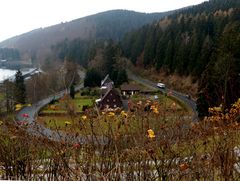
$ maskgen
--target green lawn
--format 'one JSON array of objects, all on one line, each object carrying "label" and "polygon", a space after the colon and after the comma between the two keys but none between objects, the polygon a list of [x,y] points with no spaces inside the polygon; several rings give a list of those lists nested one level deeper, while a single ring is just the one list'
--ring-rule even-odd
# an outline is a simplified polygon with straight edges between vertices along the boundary
[{"label": "green lawn", "polygon": [[[153,101],[158,101],[163,106],[167,108],[172,106],[174,105],[177,110],[183,110],[184,108],[176,101],[170,97],[164,95],[159,93],[154,94],[156,95],[141,95],[143,94],[135,95],[130,99],[135,103],[138,103],[140,101],[145,101],[147,99]],[[155,98],[155,96],[156,96],[159,98]]]},{"label": "green lawn", "polygon": [[0,101],[3,101],[5,96],[4,93],[0,92]]},{"label": "green lawn", "polygon": [[[185,111],[177,104],[172,100],[163,95],[159,94],[157,99],[153,99],[155,96],[150,96],[146,97],[139,95],[140,96],[135,96],[132,100],[136,106],[139,101],[142,101],[141,108],[135,112],[128,112],[128,118],[123,118],[119,111],[113,116],[109,116],[107,112],[99,117],[91,115],[84,115],[88,118],[85,120],[82,118],[83,114],[79,115],[79,114],[74,117],[69,116],[65,115],[44,115],[39,117],[38,121],[43,124],[47,127],[55,130],[59,130],[73,133],[77,133],[86,135],[91,134],[93,130],[97,135],[107,134],[111,130],[114,132],[125,133],[129,132],[133,133],[137,133],[140,129],[144,132],[149,127],[150,127],[156,130],[159,129],[159,125],[168,123],[171,124],[178,119],[179,115],[185,115],[190,114]],[[88,97],[83,97],[85,98],[79,96],[73,101],[75,106],[76,106],[81,110],[83,105],[92,105],[92,100]],[[148,112],[144,112],[144,107],[147,102],[147,100],[151,100],[151,104],[157,105],[156,107],[160,113]]]},{"label": "green lawn", "polygon": [[0,111],[5,112],[6,112],[6,106],[2,106],[4,105],[2,104],[4,101],[5,97],[5,93],[4,92],[0,92],[0,103],[2,107],[1,106]]},{"label": "green lawn", "polygon": [[76,113],[81,113],[83,110],[83,106],[86,106],[91,107],[93,104],[93,98],[85,97],[79,95],[81,94],[77,93],[75,99],[72,99],[70,98],[66,100],[60,100],[55,102],[54,104],[50,104],[44,107],[40,113],[47,114],[54,114],[63,113],[61,114],[67,113],[67,109],[70,107],[73,108]]},{"label": "green lawn", "polygon": [[140,122],[136,119],[131,118],[131,122],[126,124],[120,116],[110,117],[106,116],[102,116],[98,119],[94,119],[82,120],[80,116],[79,117],[74,119],[74,120],[69,117],[65,116],[56,116],[52,117],[48,116],[43,116],[38,119],[39,122],[49,128],[55,130],[63,131],[75,134],[76,133],[78,133],[84,135],[91,135],[93,131],[96,135],[105,135],[109,133],[110,132],[117,133],[115,132],[123,133],[132,132],[130,133],[138,132],[141,126]]},{"label": "green lawn", "polygon": [[77,108],[78,112],[82,112],[82,109],[84,105],[87,106],[91,107],[93,104],[93,99],[89,98],[82,98],[81,97],[73,99],[73,101]]}]

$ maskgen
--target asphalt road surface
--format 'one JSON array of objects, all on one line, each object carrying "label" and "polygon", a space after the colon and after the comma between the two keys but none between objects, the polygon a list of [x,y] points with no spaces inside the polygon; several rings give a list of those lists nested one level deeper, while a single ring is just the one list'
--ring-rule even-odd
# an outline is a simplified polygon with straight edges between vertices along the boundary
[{"label": "asphalt road surface", "polygon": [[195,101],[190,98],[185,94],[181,93],[177,91],[166,88],[161,88],[157,87],[157,82],[154,82],[136,75],[129,71],[128,72],[128,78],[133,80],[144,85],[145,86],[151,89],[158,90],[165,94],[169,94],[177,99],[181,101],[186,105],[193,111],[193,115],[192,117],[193,121],[197,121],[198,119],[198,114],[196,109],[196,105]]},{"label": "asphalt road surface", "polygon": [[[18,124],[22,124],[23,122],[28,124],[27,128],[27,132],[33,135],[45,137],[54,141],[62,141],[67,142],[78,143],[83,144],[91,142],[97,142],[105,145],[108,140],[106,138],[102,137],[97,137],[97,138],[90,135],[88,136],[74,136],[63,132],[55,131],[45,127],[44,126],[39,124],[35,121],[41,108],[42,108],[51,102],[51,100],[61,98],[64,94],[68,92],[68,90],[64,90],[60,92],[52,95],[47,98],[36,103],[28,107],[26,107],[19,111],[17,115],[17,122]],[[180,100],[186,104],[193,112],[194,113],[192,118],[195,122],[197,119],[196,103],[193,100],[189,99],[186,95],[176,91],[165,88],[166,89],[161,89],[157,87],[156,83],[146,79],[137,76],[130,72],[128,72],[128,77],[133,80],[142,84],[149,88],[157,90],[161,90],[164,93],[169,93],[171,90],[171,96],[172,96]],[[79,89],[83,88],[83,84],[76,86],[75,90],[81,90]],[[83,79],[85,75],[83,72],[79,72],[80,75]],[[29,115],[26,117],[22,116],[24,115]]]},{"label": "asphalt road surface", "polygon": [[[64,90],[60,92],[52,95],[45,99],[33,104],[32,105],[28,107],[24,107],[24,108],[20,110],[16,117],[17,119],[17,124],[24,126],[24,124],[25,124],[29,125],[26,127],[28,133],[29,133],[36,136],[41,136],[50,139],[54,141],[61,141],[71,143],[76,143],[85,144],[91,142],[97,142],[103,144],[105,144],[107,140],[103,137],[94,137],[90,135],[88,136],[76,136],[68,134],[63,132],[57,131],[52,130],[44,126],[39,124],[35,121],[41,108],[42,108],[48,104],[54,99],[59,99],[66,93],[68,93],[68,90]],[[76,91],[81,89],[82,87],[83,89],[83,84],[81,84],[75,87]],[[82,72],[79,73],[82,78],[86,75]]]}]

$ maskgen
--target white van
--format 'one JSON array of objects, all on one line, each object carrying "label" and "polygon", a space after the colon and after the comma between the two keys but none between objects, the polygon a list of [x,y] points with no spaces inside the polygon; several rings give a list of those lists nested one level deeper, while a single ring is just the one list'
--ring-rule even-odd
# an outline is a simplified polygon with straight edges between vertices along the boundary
[{"label": "white van", "polygon": [[157,83],[157,87],[162,88],[160,89],[165,89],[165,84],[161,83]]}]

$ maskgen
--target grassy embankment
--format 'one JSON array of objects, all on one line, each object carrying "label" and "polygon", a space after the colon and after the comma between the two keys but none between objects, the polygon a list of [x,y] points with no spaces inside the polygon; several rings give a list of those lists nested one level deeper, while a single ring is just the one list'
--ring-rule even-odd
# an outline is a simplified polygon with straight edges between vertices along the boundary
[{"label": "grassy embankment", "polygon": [[[180,117],[184,115],[188,115],[188,112],[184,109],[178,104],[171,99],[164,95],[158,94],[156,100],[153,95],[137,95],[131,98],[131,101],[133,105],[133,111],[126,111],[122,112],[120,109],[114,112],[100,112],[100,115],[97,115],[97,112],[93,109],[83,113],[81,109],[83,105],[92,106],[92,99],[87,98],[83,98],[79,96],[74,100],[65,100],[66,102],[61,100],[55,104],[47,106],[46,108],[41,111],[38,121],[42,124],[49,128],[56,130],[63,131],[71,133],[77,133],[87,135],[93,132],[98,135],[102,135],[107,134],[110,128],[114,131],[118,130],[122,133],[128,133],[128,131],[134,132],[138,132],[139,129],[146,129],[150,127],[154,128],[156,130],[160,130],[159,125],[164,123],[171,124],[175,121]],[[75,113],[81,113],[79,114],[72,114],[68,111],[64,110],[63,107],[67,104],[73,104],[75,108]],[[143,118],[146,120],[144,124],[142,122]],[[148,106],[148,110],[146,109]]]},{"label": "grassy embankment", "polygon": [[[5,94],[2,92],[0,92],[0,103],[2,103],[3,102],[5,98]],[[6,107],[2,105],[0,105],[1,107],[0,106],[0,111],[5,112],[6,111]]]}]

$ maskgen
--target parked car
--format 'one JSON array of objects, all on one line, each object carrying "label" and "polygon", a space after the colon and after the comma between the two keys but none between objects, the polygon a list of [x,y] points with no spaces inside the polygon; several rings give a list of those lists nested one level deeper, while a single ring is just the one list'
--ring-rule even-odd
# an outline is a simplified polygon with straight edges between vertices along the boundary
[{"label": "parked car", "polygon": [[157,83],[157,87],[162,88],[160,89],[165,89],[166,85],[165,87],[165,84],[161,83]]}]

